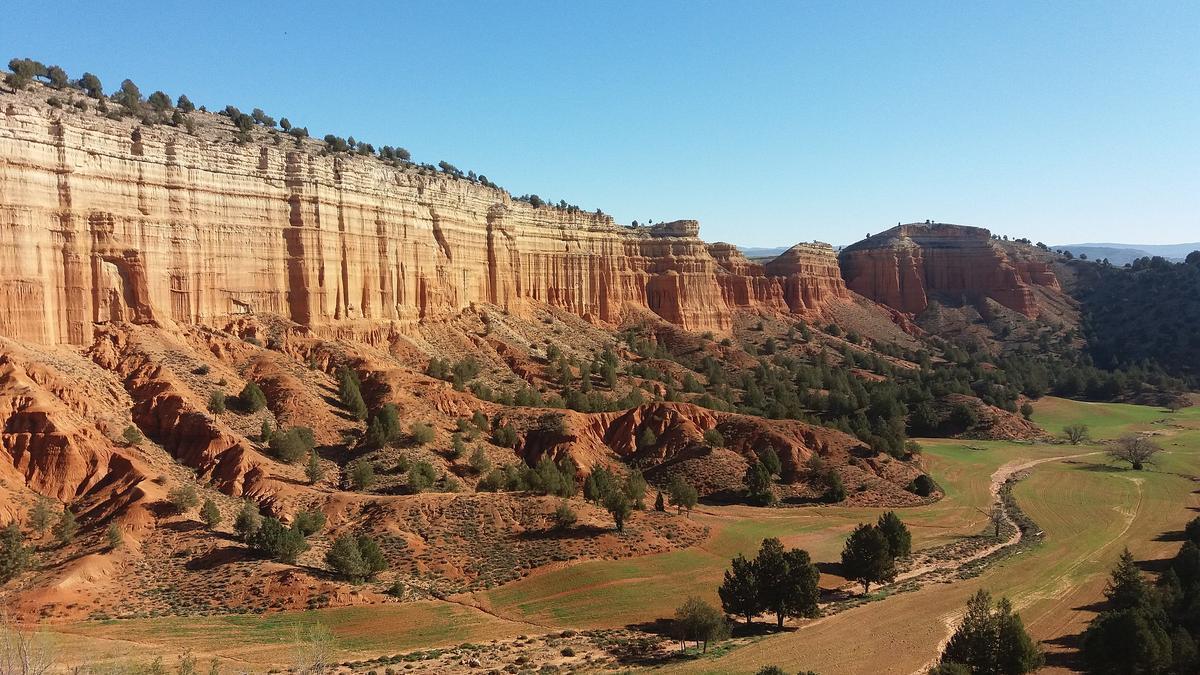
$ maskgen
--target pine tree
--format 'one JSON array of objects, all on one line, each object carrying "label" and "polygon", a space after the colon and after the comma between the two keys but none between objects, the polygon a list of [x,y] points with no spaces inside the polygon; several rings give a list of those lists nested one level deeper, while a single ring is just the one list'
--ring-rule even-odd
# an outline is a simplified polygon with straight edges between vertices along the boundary
[{"label": "pine tree", "polygon": [[890,552],[887,538],[879,528],[869,524],[860,524],[851,534],[846,543],[841,556],[845,578],[860,582],[864,589],[864,594],[868,593],[871,584],[888,582],[895,578],[894,559]]},{"label": "pine tree", "polygon": [[877,522],[877,526],[887,539],[890,553],[897,558],[908,556],[911,552],[911,535],[907,528],[895,512],[889,511],[880,516]]},{"label": "pine tree", "polygon": [[730,569],[725,571],[724,580],[718,591],[724,611],[729,614],[744,617],[747,624],[752,623],[753,618],[761,612],[759,587],[754,573],[755,567],[744,555],[740,554],[732,560]]},{"label": "pine tree", "polygon": [[249,543],[262,524],[262,518],[259,512],[257,505],[247,499],[243,504],[234,522],[234,530],[239,539],[245,543]]},{"label": "pine tree", "polygon": [[668,490],[671,504],[677,508],[677,513],[681,513],[685,508],[690,513],[695,506],[698,500],[698,491],[688,481],[681,476],[675,475],[668,486]]},{"label": "pine tree", "polygon": [[645,495],[647,488],[647,483],[640,469],[635,468],[631,471],[624,484],[623,491],[628,498],[633,508],[637,510],[643,510]]},{"label": "pine tree", "polygon": [[774,502],[774,495],[771,489],[771,475],[766,466],[760,461],[756,461],[748,467],[744,477],[746,486],[747,500],[753,505],[765,506]]},{"label": "pine tree", "polygon": [[32,529],[37,532],[39,537],[43,536],[51,524],[53,515],[50,506],[50,500],[40,495],[29,513],[29,524]]},{"label": "pine tree", "polygon": [[786,617],[815,616],[817,611],[819,573],[806,551],[798,549],[786,551],[778,538],[768,538],[763,541],[758,554],[753,562],[754,576],[759,594],[758,604],[762,609],[776,614],[778,628],[782,628]]},{"label": "pine tree", "polygon": [[32,558],[30,549],[24,545],[24,537],[20,529],[14,521],[0,531],[0,585],[15,577],[28,568]]},{"label": "pine tree", "polygon": [[1043,665],[1045,659],[1027,632],[1019,615],[1015,614],[1008,598],[1001,598],[997,605],[995,620],[997,624],[996,673],[1017,674],[1035,671]]},{"label": "pine tree", "polygon": [[1117,610],[1134,608],[1142,606],[1148,601],[1147,587],[1130,551],[1126,547],[1112,572],[1105,588],[1104,593],[1112,608]]},{"label": "pine tree", "polygon": [[53,534],[61,545],[66,545],[72,542],[78,530],[78,525],[74,515],[68,507],[64,509],[59,519],[53,528]]},{"label": "pine tree", "polygon": [[613,489],[608,492],[603,499],[604,508],[608,511],[613,518],[616,530],[621,533],[624,529],[625,522],[632,511],[632,505],[629,499],[622,490]]}]

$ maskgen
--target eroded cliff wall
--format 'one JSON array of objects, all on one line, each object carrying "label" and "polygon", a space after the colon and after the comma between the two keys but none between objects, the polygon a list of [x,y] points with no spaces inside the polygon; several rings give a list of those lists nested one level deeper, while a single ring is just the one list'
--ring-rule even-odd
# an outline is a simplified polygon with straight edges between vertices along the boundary
[{"label": "eroded cliff wall", "polygon": [[938,223],[915,223],[898,226],[844,248],[839,257],[846,285],[857,293],[902,312],[916,314],[926,310],[931,299],[940,296],[954,300],[965,298],[970,301],[988,298],[1029,317],[1036,318],[1040,312],[1035,287],[1057,292],[1061,290],[1048,262],[992,239],[989,231],[984,228]]},{"label": "eroded cliff wall", "polygon": [[195,136],[167,126],[147,127],[86,112],[52,109],[27,97],[4,95],[0,117],[0,335],[41,343],[89,344],[96,325],[117,320],[145,323],[204,323],[233,313],[274,312],[325,333],[362,334],[398,329],[484,301],[518,312],[527,301],[547,303],[598,321],[617,322],[628,308],[649,309],[667,320],[691,329],[724,330],[736,306],[783,308],[781,283],[743,259],[718,262],[699,238],[694,220],[635,229],[617,225],[606,215],[531,206],[501,191],[466,180],[389,166],[372,157],[325,153],[321,143],[262,134],[249,144],[234,144],[227,119],[207,114]]}]

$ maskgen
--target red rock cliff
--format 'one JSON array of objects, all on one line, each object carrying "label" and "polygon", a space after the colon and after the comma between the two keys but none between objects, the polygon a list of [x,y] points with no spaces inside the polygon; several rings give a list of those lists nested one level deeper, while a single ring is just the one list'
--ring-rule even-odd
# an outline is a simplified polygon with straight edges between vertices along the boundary
[{"label": "red rock cliff", "polygon": [[937,223],[915,223],[898,226],[845,248],[839,257],[846,284],[851,290],[902,312],[915,314],[925,310],[931,298],[942,296],[955,302],[964,298],[973,301],[989,298],[1009,308],[1033,318],[1040,312],[1033,287],[1040,286],[1055,291],[1060,290],[1057,279],[1046,263],[1012,245],[1005,245],[992,239],[989,231],[983,228]]},{"label": "red rock cliff", "polygon": [[759,304],[782,309],[780,285],[744,260],[718,262],[699,238],[694,220],[631,229],[614,224],[608,216],[547,207],[535,208],[499,190],[415,168],[397,169],[372,157],[326,153],[321,143],[269,135],[256,128],[254,142],[235,145],[227,118],[198,113],[195,135],[167,126],[147,127],[72,109],[54,110],[27,93],[0,97],[0,335],[40,343],[89,344],[96,325],[116,320],[140,323],[213,323],[217,317],[253,312],[278,313],[326,335],[404,330],[415,322],[452,314],[474,303],[490,303],[518,313],[530,302],[546,303],[598,321],[617,322],[628,309],[646,309],[689,329],[726,330],[734,307]]}]

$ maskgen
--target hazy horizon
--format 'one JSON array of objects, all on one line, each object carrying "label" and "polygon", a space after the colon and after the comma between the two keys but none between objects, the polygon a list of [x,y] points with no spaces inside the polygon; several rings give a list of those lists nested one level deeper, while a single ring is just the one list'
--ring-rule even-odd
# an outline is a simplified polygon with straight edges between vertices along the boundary
[{"label": "hazy horizon", "polygon": [[[48,2],[13,6],[0,30],[9,57],[28,57],[64,67],[73,78],[91,70],[111,93],[128,76],[147,94],[158,88],[214,108],[259,108],[312,130],[408,148],[418,162],[445,161],[486,175],[515,194],[530,193],[612,213],[619,222],[697,218],[703,238],[765,248],[812,240],[847,243],[902,222],[930,220],[984,226],[999,234],[1048,241],[1138,240],[1150,244],[1195,240],[1200,220],[1200,52],[1194,43],[1200,8],[1196,3],[978,6],[917,3],[853,5],[640,3],[570,6],[543,3],[397,7],[296,7],[285,13],[260,5],[200,6]],[[49,14],[62,17],[53,30],[33,31]]]}]

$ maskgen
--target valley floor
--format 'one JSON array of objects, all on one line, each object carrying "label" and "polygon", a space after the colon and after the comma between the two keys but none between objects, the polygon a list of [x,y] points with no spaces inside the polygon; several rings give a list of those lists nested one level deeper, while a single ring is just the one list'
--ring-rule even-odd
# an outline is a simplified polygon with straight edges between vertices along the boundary
[{"label": "valley floor", "polygon": [[[1098,441],[1132,430],[1153,432],[1165,450],[1150,470],[1135,473],[1107,464],[1100,443],[1079,446],[988,441],[923,440],[923,461],[947,494],[939,503],[899,511],[913,533],[915,551],[984,537],[992,476],[1002,467],[1041,460],[1012,490],[1016,503],[1043,531],[1042,536],[984,568],[978,576],[942,574],[934,584],[900,584],[874,592],[870,601],[815,620],[791,624],[784,633],[740,639],[701,658],[668,662],[664,672],[752,672],[767,664],[822,673],[917,673],[933,662],[971,594],[980,588],[1013,599],[1031,633],[1048,651],[1046,672],[1071,672],[1076,638],[1093,614],[1110,568],[1126,545],[1151,570],[1180,546],[1170,538],[1200,509],[1194,476],[1200,475],[1200,406],[1172,414],[1156,408],[1046,399],[1037,404],[1034,419],[1052,433],[1071,421],[1088,424]],[[49,637],[62,647],[63,659],[115,665],[149,661],[149,655],[163,653],[167,664],[189,649],[204,663],[213,656],[240,670],[259,671],[288,666],[294,658],[296,636],[317,622],[331,630],[336,662],[463,645],[491,645],[479,666],[486,670],[520,662],[522,668],[550,663],[580,671],[608,669],[616,664],[595,636],[583,642],[573,632],[621,629],[669,617],[688,594],[717,602],[716,591],[731,556],[754,553],[763,537],[779,536],[787,546],[806,548],[818,563],[837,561],[845,536],[857,523],[875,519],[881,509],[830,507],[766,510],[741,506],[701,506],[692,517],[712,530],[708,540],[689,549],[622,560],[598,560],[541,569],[525,578],[491,590],[430,601],[258,615],[83,622],[53,627]],[[470,668],[469,649],[409,662],[411,672],[431,672],[457,664]],[[820,586],[831,593],[847,583],[826,565]],[[574,655],[562,657],[562,645],[574,645]]]}]

